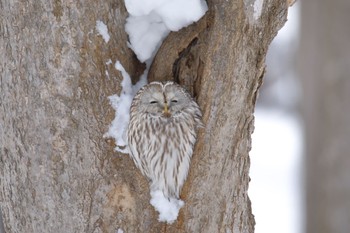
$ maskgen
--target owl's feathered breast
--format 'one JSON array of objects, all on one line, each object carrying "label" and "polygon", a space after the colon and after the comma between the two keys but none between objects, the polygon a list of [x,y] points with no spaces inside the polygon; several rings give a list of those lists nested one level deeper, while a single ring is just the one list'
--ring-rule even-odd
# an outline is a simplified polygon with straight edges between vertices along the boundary
[{"label": "owl's feathered breast", "polygon": [[187,175],[190,161],[196,139],[196,134],[195,119],[188,113],[184,111],[169,118],[161,117],[153,117],[147,114],[144,114],[134,119],[131,115],[129,131],[129,148],[135,163],[142,173],[155,183],[170,187],[169,190],[163,190],[165,194],[178,197],[181,188]]}]

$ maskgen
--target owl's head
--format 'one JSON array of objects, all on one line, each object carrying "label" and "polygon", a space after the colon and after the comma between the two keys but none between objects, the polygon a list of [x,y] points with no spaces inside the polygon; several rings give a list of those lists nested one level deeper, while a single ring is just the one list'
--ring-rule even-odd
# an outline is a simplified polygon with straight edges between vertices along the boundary
[{"label": "owl's head", "polygon": [[154,117],[161,117],[168,118],[173,116],[190,106],[193,101],[191,97],[182,87],[177,84],[173,82],[167,82],[163,83],[159,82],[152,82],[147,85],[140,90],[135,97],[134,101],[136,101],[137,109],[138,113],[145,113],[149,114]]}]

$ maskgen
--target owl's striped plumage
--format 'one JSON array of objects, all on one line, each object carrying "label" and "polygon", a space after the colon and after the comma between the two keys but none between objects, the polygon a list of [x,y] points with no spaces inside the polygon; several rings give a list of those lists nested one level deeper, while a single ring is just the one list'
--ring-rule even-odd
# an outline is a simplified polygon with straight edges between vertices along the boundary
[{"label": "owl's striped plumage", "polygon": [[161,190],[166,198],[178,198],[182,187],[187,177],[194,146],[196,141],[198,128],[203,126],[202,121],[202,114],[198,105],[192,98],[189,93],[176,83],[172,82],[152,82],[145,86],[136,94],[131,105],[130,114],[130,121],[128,127],[128,143],[130,153],[136,165],[149,180],[151,185],[151,190]]}]

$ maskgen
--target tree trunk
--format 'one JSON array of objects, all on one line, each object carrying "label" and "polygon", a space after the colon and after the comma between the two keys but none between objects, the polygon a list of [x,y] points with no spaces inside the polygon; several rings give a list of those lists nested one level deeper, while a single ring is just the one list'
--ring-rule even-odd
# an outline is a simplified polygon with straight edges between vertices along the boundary
[{"label": "tree trunk", "polygon": [[301,27],[300,62],[301,74],[304,90],[304,104],[303,113],[305,125],[306,149],[306,172],[306,225],[308,233],[345,233],[350,231],[350,161],[349,150],[350,128],[350,110],[349,106],[350,94],[350,81],[349,77],[350,57],[349,41],[350,37],[349,16],[350,2],[346,0],[320,1],[306,0],[302,2],[301,12],[302,22]]},{"label": "tree trunk", "polygon": [[[248,197],[250,136],[253,130],[253,112],[258,88],[261,84],[265,66],[265,57],[268,45],[285,22],[288,4],[285,0],[236,1],[214,0],[209,2],[209,11],[201,21],[183,30],[170,34],[160,49],[150,70],[149,80],[161,80],[173,76],[175,80],[184,85],[195,95],[203,111],[205,125],[195,149],[189,176],[181,195],[185,204],[176,223],[169,225],[157,221],[157,213],[149,203],[150,196],[147,181],[136,168],[129,157],[115,152],[113,142],[102,138],[114,116],[114,110],[110,107],[107,97],[120,91],[121,74],[108,61],[120,61],[135,80],[142,73],[144,68],[127,47],[127,37],[124,31],[124,24],[127,14],[122,1],[49,1],[45,0],[31,1],[3,0],[1,4],[0,45],[0,66],[1,70],[0,91],[0,133],[1,137],[0,164],[0,199],[5,231],[9,232],[115,232],[119,229],[129,232],[253,232],[254,222]],[[95,29],[97,19],[107,24],[111,39],[106,43]]]}]

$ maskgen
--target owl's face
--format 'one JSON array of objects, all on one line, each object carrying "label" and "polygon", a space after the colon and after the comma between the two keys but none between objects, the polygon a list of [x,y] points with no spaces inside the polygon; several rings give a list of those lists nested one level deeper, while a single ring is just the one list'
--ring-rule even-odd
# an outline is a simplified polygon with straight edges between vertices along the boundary
[{"label": "owl's face", "polygon": [[140,97],[139,111],[149,114],[153,117],[160,117],[169,118],[175,115],[189,106],[189,104],[191,101],[190,97],[181,87],[174,83],[170,82],[163,84],[158,82],[154,82],[147,86]]}]

